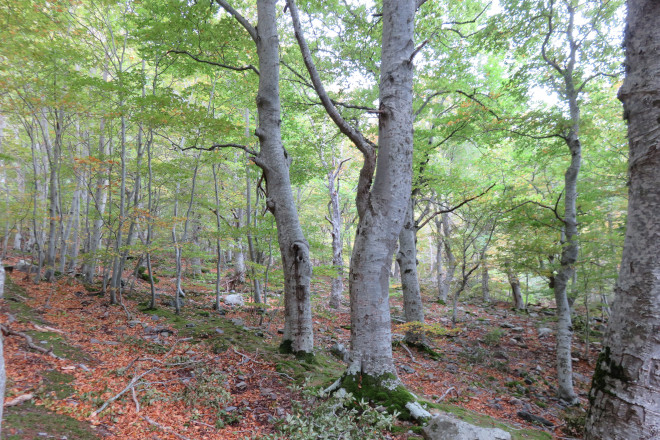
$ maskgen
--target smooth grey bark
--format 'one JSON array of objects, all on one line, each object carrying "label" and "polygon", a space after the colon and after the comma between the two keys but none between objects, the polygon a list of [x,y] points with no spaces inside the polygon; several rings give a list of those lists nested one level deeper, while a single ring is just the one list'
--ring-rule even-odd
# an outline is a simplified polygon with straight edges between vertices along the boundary
[{"label": "smooth grey bark", "polygon": [[[2,436],[2,425],[4,404],[4,400],[6,384],[6,371],[4,355],[4,336],[0,330],[0,439]],[[4,298],[5,278],[5,269],[0,258],[0,299]]]},{"label": "smooth grey bark", "polygon": [[316,91],[331,119],[363,154],[364,160],[358,183],[356,201],[359,219],[352,255],[349,276],[351,307],[351,355],[347,375],[396,376],[392,355],[389,301],[389,272],[398,236],[404,222],[411,193],[413,136],[412,88],[413,76],[415,0],[384,0],[382,11],[382,35],[379,95],[379,140],[377,160],[375,153],[375,145],[367,140],[343,119],[327,95],[311,58],[311,53],[304,38],[295,1],[288,0],[296,36],[309,74]]},{"label": "smooth grey bark", "polygon": [[[456,270],[458,265],[450,241],[452,230],[450,215],[449,213],[442,213],[440,219],[436,218],[435,220],[438,231],[438,240],[442,240],[437,245],[443,249],[437,252],[444,251],[445,259],[445,267],[444,271],[439,270],[438,277],[438,299],[446,303],[453,283]],[[437,260],[440,262],[440,258]]]},{"label": "smooth grey bark", "polygon": [[587,419],[585,439],[590,440],[649,440],[660,438],[660,258],[660,216],[660,148],[658,142],[658,122],[660,118],[660,2],[653,0],[628,0],[627,25],[624,44],[626,49],[626,77],[619,93],[619,98],[624,104],[624,117],[628,120],[629,165],[628,218],[622,258],[609,325],[594,375],[590,395],[591,406]]},{"label": "smooth grey bark", "polygon": [[332,248],[333,254],[332,263],[337,272],[331,283],[331,291],[329,303],[330,308],[339,309],[344,288],[343,244],[341,234],[342,221],[341,214],[339,192],[339,174],[343,164],[346,160],[340,161],[337,165],[337,160],[334,147],[332,148],[332,168],[326,160],[322,150],[320,155],[322,163],[327,170],[326,177],[326,185],[330,200],[328,206],[328,214],[325,218],[330,223],[331,227]]},{"label": "smooth grey bark", "polygon": [[150,216],[147,222],[147,226],[146,249],[147,247],[146,258],[147,270],[149,275],[150,291],[150,303],[149,307],[153,309],[156,308],[156,294],[153,276],[153,270],[151,258],[151,246],[153,239],[153,211],[153,198],[152,187],[153,181],[152,158],[153,132],[150,127],[146,146],[147,154],[147,167],[148,171],[147,190],[148,195],[147,204],[147,209]]},{"label": "smooth grey bark", "polygon": [[481,280],[482,292],[482,300],[486,303],[491,301],[490,295],[489,282],[490,279],[486,253],[484,252],[481,257],[482,263],[481,262],[482,268]]},{"label": "smooth grey bark", "polygon": [[[408,204],[408,208],[403,226],[398,236],[399,249],[396,256],[399,267],[403,294],[405,322],[424,324],[424,314],[417,269],[416,228],[414,217],[414,199],[411,197]],[[413,344],[425,344],[423,329],[414,327],[414,325],[406,331],[405,338],[406,342]]]},{"label": "smooth grey bark", "polygon": [[46,116],[47,109],[43,108],[40,112],[38,119],[39,125],[44,142],[44,146],[47,154],[49,167],[48,201],[49,205],[49,224],[48,245],[46,255],[46,269],[45,277],[46,281],[51,281],[54,277],[57,246],[57,235],[59,226],[58,221],[58,203],[59,173],[61,165],[61,153],[64,118],[64,111],[55,109],[53,110],[55,119],[54,126],[55,139],[51,140],[49,125]]},{"label": "smooth grey bark", "polygon": [[[251,220],[252,212],[252,199],[251,178],[247,161],[246,159],[245,164],[246,186],[246,209],[247,231],[248,248],[250,261],[253,263],[258,263],[256,249],[252,233],[253,228]],[[253,285],[253,299],[255,303],[261,303],[262,300],[261,287],[260,281],[257,275],[255,265],[251,265],[251,277]]]},{"label": "smooth grey bark", "polygon": [[217,270],[215,286],[215,302],[214,306],[215,310],[220,310],[220,286],[222,274],[221,271],[221,257],[222,253],[221,244],[221,227],[220,204],[218,182],[217,164],[212,164],[213,181],[214,181],[215,208],[216,232],[217,233],[216,242],[217,259],[216,268]]},{"label": "smooth grey bark", "polygon": [[[108,193],[109,174],[99,172],[95,184],[94,200],[95,214],[89,246],[87,261],[83,269],[84,278],[87,283],[93,283],[96,270],[97,260],[97,253],[100,246],[102,229]],[[100,160],[105,160],[106,154],[105,129],[106,118],[102,118],[99,123],[99,130],[98,153]],[[107,81],[107,71],[104,71],[103,78]]]},{"label": "smooth grey bark", "polygon": [[513,267],[511,265],[510,261],[506,260],[505,264],[507,276],[508,281],[511,288],[512,295],[512,299],[513,307],[520,310],[525,308],[525,306],[522,295],[519,278]]},{"label": "smooth grey bark", "polygon": [[[3,161],[1,161],[3,172],[1,177],[5,192],[5,215],[6,215],[3,241],[1,258],[5,258],[7,254],[7,250],[10,232],[10,219],[9,215],[10,195],[9,185],[7,179],[7,175],[6,168]],[[5,123],[5,119],[4,115],[0,113],[0,154],[4,153],[3,146]]]},{"label": "smooth grey bark", "polygon": [[[120,177],[120,191],[119,214],[116,238],[114,246],[114,254],[111,286],[110,293],[110,304],[117,304],[117,294],[121,288],[122,268],[121,260],[122,262],[123,229],[126,213],[126,180],[127,175],[126,170],[126,118],[123,113],[120,119],[120,144],[121,148],[120,159],[121,166]],[[124,108],[124,102],[122,99],[119,104],[119,108]]]},{"label": "smooth grey bark", "polygon": [[295,206],[289,176],[290,158],[282,143],[281,130],[281,113],[279,79],[279,40],[277,30],[276,0],[257,0],[258,27],[254,27],[224,0],[216,0],[222,7],[235,17],[251,36],[256,45],[259,62],[259,87],[256,101],[257,105],[259,125],[255,132],[260,142],[260,151],[252,156],[252,160],[263,170],[266,182],[267,197],[266,205],[275,218],[285,283],[285,325],[282,345],[293,352],[313,353],[313,333],[310,294],[310,284],[312,271],[308,243],[304,236]]},{"label": "smooth grey bark", "polygon": [[571,157],[570,163],[564,174],[564,198],[563,233],[561,239],[561,253],[560,264],[554,282],[554,293],[557,310],[556,365],[557,369],[558,397],[571,404],[576,403],[578,399],[573,387],[572,370],[572,330],[571,312],[567,294],[568,283],[572,279],[579,254],[577,212],[577,181],[581,165],[580,112],[578,96],[584,85],[576,87],[574,76],[580,42],[575,40],[574,33],[575,7],[570,4],[566,4],[569,19],[565,33],[569,51],[565,65],[561,66],[547,55],[546,47],[554,29],[552,19],[553,5],[551,2],[548,18],[548,30],[542,48],[542,55],[546,63],[560,76],[563,86],[561,93],[568,105],[570,118],[567,132],[562,136],[569,150]]}]

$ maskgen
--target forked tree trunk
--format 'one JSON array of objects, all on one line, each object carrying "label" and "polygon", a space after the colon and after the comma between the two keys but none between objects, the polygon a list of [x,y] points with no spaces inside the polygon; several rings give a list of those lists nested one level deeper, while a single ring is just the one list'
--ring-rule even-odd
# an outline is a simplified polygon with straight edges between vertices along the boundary
[{"label": "forked tree trunk", "polygon": [[396,374],[392,356],[389,299],[389,271],[396,242],[405,220],[411,192],[413,136],[412,91],[415,1],[385,0],[383,4],[383,22],[381,68],[379,92],[380,98],[379,147],[377,161],[377,170],[372,187],[367,194],[358,192],[358,204],[360,217],[352,255],[349,279],[351,302],[351,348],[349,374],[359,374],[377,377]]},{"label": "forked tree trunk", "polygon": [[625,40],[626,54],[626,78],[618,95],[624,106],[624,114],[628,121],[629,157],[629,201],[626,233],[622,258],[608,330],[593,378],[590,400],[591,406],[587,419],[585,438],[589,440],[651,440],[660,437],[660,276],[660,216],[660,152],[657,129],[660,118],[660,3],[656,0],[629,0]]},{"label": "forked tree trunk", "polygon": [[248,32],[256,44],[260,70],[257,103],[259,126],[255,133],[260,142],[260,151],[252,159],[263,171],[266,178],[267,200],[268,209],[273,213],[276,223],[285,284],[285,326],[282,347],[295,353],[311,354],[313,350],[313,333],[310,296],[311,265],[309,251],[309,245],[303,234],[294,202],[289,175],[290,159],[282,143],[281,132],[281,113],[279,79],[279,40],[277,30],[276,0],[257,0],[258,28],[254,27],[224,0],[217,0],[218,4],[231,13]]}]

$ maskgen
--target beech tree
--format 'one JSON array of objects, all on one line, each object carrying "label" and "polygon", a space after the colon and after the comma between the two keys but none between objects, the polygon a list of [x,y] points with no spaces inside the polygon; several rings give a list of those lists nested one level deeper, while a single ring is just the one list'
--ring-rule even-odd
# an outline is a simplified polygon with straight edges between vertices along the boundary
[{"label": "beech tree", "polygon": [[363,154],[364,160],[358,183],[356,201],[359,219],[350,265],[349,282],[351,309],[351,346],[348,369],[336,385],[357,391],[360,385],[395,390],[399,385],[392,355],[389,297],[389,284],[390,268],[398,237],[408,212],[412,183],[413,121],[412,103],[413,99],[413,59],[416,53],[414,43],[414,17],[418,5],[416,1],[384,0],[382,7],[382,32],[378,114],[379,118],[378,147],[344,120],[326,92],[317,72],[304,36],[296,4],[293,0],[288,0],[295,32],[305,63],[315,89],[329,116],[338,127],[356,146]]},{"label": "beech tree", "polygon": [[660,327],[660,259],[660,221],[657,214],[660,209],[660,152],[658,144],[657,124],[660,117],[660,4],[653,0],[629,0],[625,38],[626,58],[626,77],[618,95],[624,106],[624,116],[628,123],[629,157],[629,192],[628,217],[624,247],[611,315],[602,351],[597,362],[589,398],[591,403],[586,428],[586,440],[609,439],[650,440],[660,437],[660,339],[657,332]]},{"label": "beech tree", "polygon": [[279,40],[277,29],[276,0],[258,0],[257,5],[257,14],[258,26],[254,26],[225,0],[216,1],[242,25],[252,38],[257,48],[259,63],[259,88],[256,99],[258,112],[259,125],[254,134],[260,139],[260,152],[248,150],[252,160],[263,170],[267,187],[267,207],[275,216],[285,282],[285,326],[282,346],[295,353],[311,354],[313,349],[313,334],[310,299],[311,266],[308,243],[303,234],[292,193],[289,172],[291,159],[283,144],[280,130],[281,118],[279,76]]}]

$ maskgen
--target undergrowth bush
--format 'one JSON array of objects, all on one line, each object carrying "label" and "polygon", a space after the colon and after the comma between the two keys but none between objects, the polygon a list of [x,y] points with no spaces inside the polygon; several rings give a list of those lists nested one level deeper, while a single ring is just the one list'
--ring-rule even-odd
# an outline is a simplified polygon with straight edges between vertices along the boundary
[{"label": "undergrowth bush", "polygon": [[[328,397],[320,390],[303,389],[302,393],[304,398],[302,401],[293,400],[292,405],[292,413],[279,421],[277,434],[259,438],[271,440],[322,440],[329,439],[356,440],[383,440],[387,438],[386,431],[390,430],[396,416],[372,407],[369,403],[363,400],[358,401],[352,394],[338,392]],[[293,393],[300,392],[300,387],[293,387]]]}]

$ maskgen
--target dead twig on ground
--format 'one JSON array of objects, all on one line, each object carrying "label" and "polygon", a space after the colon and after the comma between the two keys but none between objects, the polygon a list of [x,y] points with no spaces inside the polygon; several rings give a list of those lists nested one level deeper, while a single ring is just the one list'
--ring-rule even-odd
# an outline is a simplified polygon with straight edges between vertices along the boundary
[{"label": "dead twig on ground", "polygon": [[3,334],[8,335],[19,336],[24,338],[29,348],[52,357],[59,360],[64,360],[64,358],[58,356],[53,353],[52,348],[48,349],[34,344],[32,337],[22,332],[15,331],[10,329],[6,326],[0,324],[0,329],[2,330]]},{"label": "dead twig on ground", "polygon": [[183,435],[178,433],[173,429],[171,427],[165,426],[151,419],[147,416],[142,416],[141,418],[146,421],[152,425],[157,427],[162,430],[173,435],[182,440],[192,440],[192,439]]},{"label": "dead twig on ground", "polygon": [[455,387],[450,387],[450,388],[446,390],[440,398],[436,399],[436,403],[439,402],[440,402],[452,391],[454,391],[456,395],[456,397],[459,397],[459,395]]}]

